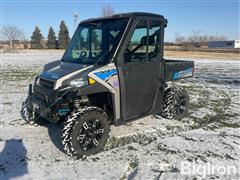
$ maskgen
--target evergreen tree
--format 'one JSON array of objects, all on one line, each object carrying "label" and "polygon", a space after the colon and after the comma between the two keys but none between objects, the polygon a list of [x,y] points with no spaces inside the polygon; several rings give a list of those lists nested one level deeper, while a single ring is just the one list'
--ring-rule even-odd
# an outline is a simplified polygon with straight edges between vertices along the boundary
[{"label": "evergreen tree", "polygon": [[51,26],[48,33],[47,42],[47,48],[50,49],[56,49],[57,47],[57,42],[55,33],[52,27]]},{"label": "evergreen tree", "polygon": [[58,35],[58,40],[59,48],[62,49],[66,49],[68,45],[70,40],[69,35],[69,34],[67,26],[66,26],[64,21],[61,21],[59,34]]},{"label": "evergreen tree", "polygon": [[34,31],[31,37],[31,48],[34,49],[42,49],[44,48],[43,43],[43,39],[44,39],[43,35],[42,35],[40,30],[38,26],[36,26]]}]

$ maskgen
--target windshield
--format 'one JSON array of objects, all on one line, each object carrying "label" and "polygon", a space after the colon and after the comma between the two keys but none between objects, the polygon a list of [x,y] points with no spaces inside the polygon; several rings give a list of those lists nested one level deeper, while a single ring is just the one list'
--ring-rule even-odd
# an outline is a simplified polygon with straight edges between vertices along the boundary
[{"label": "windshield", "polygon": [[127,19],[118,19],[116,20],[112,20],[98,21],[79,25],[66,51],[63,56],[62,60],[65,62],[69,62],[83,64],[94,64],[96,63],[105,64],[110,57],[111,53],[115,47],[118,43],[126,25]]}]

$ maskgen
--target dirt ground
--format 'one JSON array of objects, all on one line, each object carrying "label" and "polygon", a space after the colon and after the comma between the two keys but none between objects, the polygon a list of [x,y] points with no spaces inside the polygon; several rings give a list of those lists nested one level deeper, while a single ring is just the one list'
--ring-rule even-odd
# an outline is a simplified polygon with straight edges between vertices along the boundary
[{"label": "dirt ground", "polygon": [[[69,157],[63,152],[63,148],[60,141],[61,127],[50,124],[42,126],[33,126],[25,123],[20,114],[21,105],[27,95],[27,87],[40,72],[45,64],[62,57],[63,51],[48,51],[25,51],[15,54],[1,54],[0,75],[1,82],[0,91],[1,95],[0,106],[0,179],[107,179],[170,179],[239,179],[240,159],[240,82],[239,78],[240,72],[240,62],[233,57],[228,56],[226,59],[211,55],[211,60],[205,56],[201,58],[188,55],[170,54],[166,53],[167,58],[195,60],[196,71],[193,78],[179,81],[171,84],[184,87],[190,95],[190,106],[189,115],[181,121],[171,120],[149,116],[119,127],[112,126],[109,140],[103,152],[88,157],[82,160],[76,160]],[[232,167],[237,169],[236,174],[234,171],[222,173],[201,171],[202,173],[192,171],[185,174],[181,171],[183,162],[193,165],[206,166],[209,162],[210,166]]]},{"label": "dirt ground", "polygon": [[202,59],[217,60],[215,59],[222,60],[230,59],[233,60],[240,60],[240,53],[223,53],[209,52],[189,51],[177,51],[165,50],[164,55],[168,57],[188,58]]}]

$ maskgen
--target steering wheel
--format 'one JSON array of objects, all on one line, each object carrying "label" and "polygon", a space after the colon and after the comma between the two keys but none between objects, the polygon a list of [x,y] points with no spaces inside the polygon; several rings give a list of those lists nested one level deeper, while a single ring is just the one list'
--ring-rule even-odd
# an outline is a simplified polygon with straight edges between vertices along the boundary
[{"label": "steering wheel", "polygon": [[87,55],[87,51],[81,51],[80,56],[82,57],[86,57]]}]

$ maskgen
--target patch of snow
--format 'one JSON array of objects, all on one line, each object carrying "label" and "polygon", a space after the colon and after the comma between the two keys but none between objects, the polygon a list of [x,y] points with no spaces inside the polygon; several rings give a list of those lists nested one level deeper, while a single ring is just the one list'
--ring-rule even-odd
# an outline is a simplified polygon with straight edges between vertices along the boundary
[{"label": "patch of snow", "polygon": [[[61,58],[63,51],[52,52],[44,51],[13,54],[2,54],[2,63],[0,67],[1,86],[0,90],[2,98],[0,116],[0,179],[7,179],[11,178],[22,179],[124,179],[132,178],[137,179],[201,179],[201,175],[195,174],[185,175],[181,174],[181,162],[189,162],[198,164],[209,163],[216,165],[233,165],[239,168],[240,160],[240,132],[239,69],[239,62],[228,60],[224,61],[196,60],[196,73],[194,78],[182,80],[173,84],[183,86],[189,93],[191,97],[189,115],[181,121],[171,120],[149,116],[118,127],[112,126],[109,140],[105,151],[88,157],[83,160],[74,160],[66,155],[60,142],[61,126],[55,126],[50,124],[35,127],[25,123],[21,118],[20,113],[21,105],[27,95],[28,83],[32,82],[34,75],[40,73],[44,64]],[[206,179],[219,177],[225,179],[230,177],[215,174],[207,175]],[[232,174],[231,178],[239,177],[239,171],[237,175]]]}]

